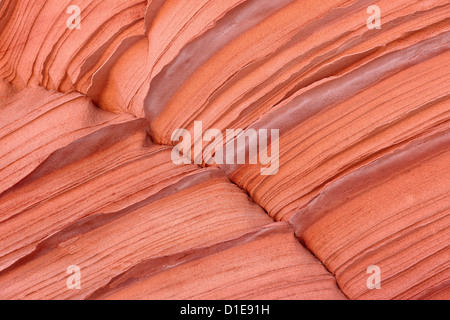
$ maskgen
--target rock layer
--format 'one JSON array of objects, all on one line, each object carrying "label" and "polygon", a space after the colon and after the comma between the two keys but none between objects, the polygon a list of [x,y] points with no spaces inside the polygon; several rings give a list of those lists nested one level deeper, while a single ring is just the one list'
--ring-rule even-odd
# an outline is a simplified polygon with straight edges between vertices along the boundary
[{"label": "rock layer", "polygon": [[[181,255],[167,257],[158,261],[147,261],[123,274],[93,295],[92,298],[118,299],[130,298],[135,299],[300,299],[345,299],[345,297],[336,287],[334,279],[322,265],[318,264],[314,257],[298,243],[292,235],[290,228],[284,222],[278,222],[259,229],[227,242],[218,245],[186,252]],[[174,268],[166,268],[167,264],[174,265]],[[197,276],[192,280],[192,274]],[[252,277],[247,277],[250,272]]]},{"label": "rock layer", "polygon": [[[450,120],[450,6],[447,1],[289,0],[166,0],[84,0],[73,3],[69,0],[0,0],[0,299],[449,299]],[[202,141],[206,156],[199,163],[174,164],[172,135],[176,129],[184,129],[192,135],[191,147],[203,138],[194,132],[196,120],[202,122],[202,133],[213,128],[224,134],[225,140]],[[274,175],[261,175],[262,162],[249,163],[250,146],[261,129],[279,129],[279,168]],[[248,133],[247,145],[234,147],[233,151],[247,153],[246,163],[209,163],[217,154],[209,152],[230,143],[234,143]],[[375,5],[381,9],[381,27],[368,28],[368,7]],[[371,265],[381,269],[380,289],[371,289],[368,280]],[[81,269],[81,286],[77,289],[69,286],[70,266]],[[80,27],[68,27],[73,4],[80,9]],[[226,129],[243,129],[242,137],[226,137]],[[277,148],[258,146],[272,155]],[[186,162],[197,156],[193,147]]]}]

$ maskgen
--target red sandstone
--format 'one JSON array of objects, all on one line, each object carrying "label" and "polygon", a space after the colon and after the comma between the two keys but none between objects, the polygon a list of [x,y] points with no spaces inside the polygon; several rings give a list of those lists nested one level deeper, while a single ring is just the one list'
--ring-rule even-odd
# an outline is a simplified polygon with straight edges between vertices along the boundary
[{"label": "red sandstone", "polygon": [[[70,29],[66,27],[68,0],[5,0],[0,3],[0,299],[450,299],[450,23],[449,1],[283,0],[126,0],[80,0],[81,29]],[[203,122],[203,132],[209,129],[279,129],[279,172],[264,177],[259,164],[175,165],[171,159],[173,130],[183,128],[193,133],[194,120]],[[369,29],[366,24],[369,5],[378,5],[382,12],[380,29]],[[81,267],[81,289],[69,289],[66,284],[68,266]],[[381,289],[367,288],[367,268],[373,264],[381,269]]]}]

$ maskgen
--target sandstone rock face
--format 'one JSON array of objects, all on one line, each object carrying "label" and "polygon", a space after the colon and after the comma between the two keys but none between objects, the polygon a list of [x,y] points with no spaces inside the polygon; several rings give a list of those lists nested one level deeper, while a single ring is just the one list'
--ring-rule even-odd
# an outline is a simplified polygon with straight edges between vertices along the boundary
[{"label": "sandstone rock face", "polygon": [[[450,299],[450,4],[444,0],[425,1],[307,0],[126,0],[122,1],[102,0],[0,0],[0,299]],[[276,158],[276,171],[266,175],[261,151]],[[183,140],[174,139],[174,133],[184,128]],[[267,144],[261,145],[264,130],[270,131]],[[259,152],[252,157],[253,142]],[[231,128],[241,134],[227,135]]]}]

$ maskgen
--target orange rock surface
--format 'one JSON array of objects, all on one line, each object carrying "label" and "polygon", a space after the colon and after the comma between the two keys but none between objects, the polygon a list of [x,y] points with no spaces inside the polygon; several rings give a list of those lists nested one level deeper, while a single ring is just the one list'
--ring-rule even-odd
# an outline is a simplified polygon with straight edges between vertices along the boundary
[{"label": "orange rock surface", "polygon": [[[0,299],[450,299],[450,4],[444,0],[423,1],[309,0],[126,0],[122,1],[104,0],[6,0],[0,2]],[[262,162],[250,163],[250,147],[263,129],[279,130],[279,156],[276,174],[262,175]],[[183,128],[192,136],[186,164],[175,164],[172,156],[180,151],[172,133]],[[247,153],[246,163],[210,163],[220,147],[233,143],[233,151]],[[201,135],[211,128],[223,133],[224,139],[205,139],[194,130],[197,121],[202,123]],[[380,28],[369,28],[370,5],[381,9]],[[249,137],[246,145],[238,146],[239,137],[226,137],[227,129],[242,129]],[[80,287],[70,287],[72,266],[80,269]],[[70,25],[74,6],[80,10],[79,26]],[[205,153],[201,162],[194,161],[197,143]],[[373,265],[381,272],[377,281],[370,282]],[[258,148],[274,155],[276,149],[271,145]]]}]

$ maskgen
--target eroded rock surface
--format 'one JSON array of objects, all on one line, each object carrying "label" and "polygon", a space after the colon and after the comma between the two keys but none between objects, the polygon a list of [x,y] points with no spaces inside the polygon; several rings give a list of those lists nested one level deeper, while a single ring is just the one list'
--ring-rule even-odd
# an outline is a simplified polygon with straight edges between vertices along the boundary
[{"label": "eroded rock surface", "polygon": [[[450,4],[444,0],[425,1],[311,0],[125,0],[82,0],[77,2],[54,0],[0,0],[0,299],[450,299],[450,98]],[[263,162],[249,163],[250,147],[263,129],[279,131],[277,171],[272,175],[262,175]],[[192,138],[185,164],[173,163],[175,130],[184,128]],[[246,152],[246,163],[211,161],[227,143],[237,143],[232,152]],[[369,7],[375,5],[381,9],[380,28],[368,27]],[[227,129],[242,129],[250,138],[239,148],[238,137],[226,137]],[[74,265],[81,271],[80,288],[72,288],[67,280]],[[368,279],[373,266],[382,272],[378,288],[370,287]],[[80,9],[79,26],[69,27],[73,6]],[[202,139],[210,128],[223,134],[224,139]],[[277,150],[270,144],[257,147],[272,155]],[[201,141],[199,162],[195,146]],[[201,133],[194,131],[200,121]]]}]

